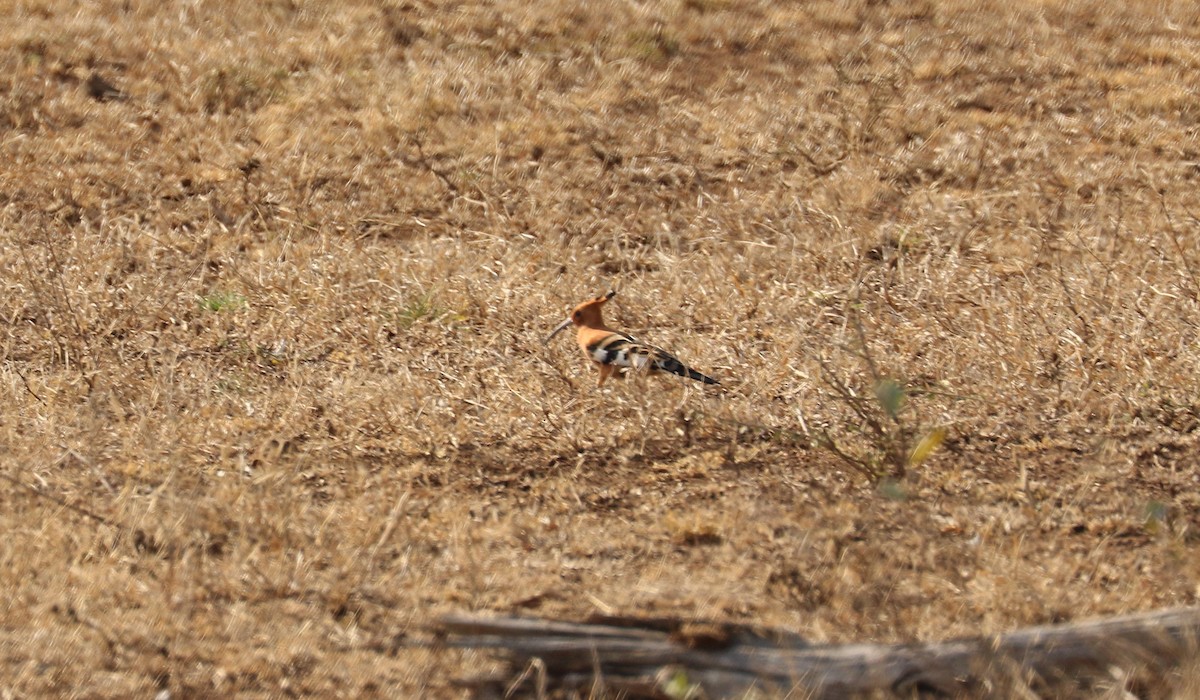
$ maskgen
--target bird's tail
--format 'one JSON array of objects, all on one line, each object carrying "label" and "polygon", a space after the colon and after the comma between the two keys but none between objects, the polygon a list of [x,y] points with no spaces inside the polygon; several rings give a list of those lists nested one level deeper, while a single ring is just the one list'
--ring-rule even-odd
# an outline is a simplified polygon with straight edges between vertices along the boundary
[{"label": "bird's tail", "polygon": [[716,385],[720,383],[713,378],[690,368],[685,368],[687,373],[687,377],[701,382],[705,384]]},{"label": "bird's tail", "polygon": [[662,353],[657,359],[656,365],[658,369],[707,384],[714,385],[719,384],[718,381],[691,368],[685,365],[677,359],[669,355]]}]

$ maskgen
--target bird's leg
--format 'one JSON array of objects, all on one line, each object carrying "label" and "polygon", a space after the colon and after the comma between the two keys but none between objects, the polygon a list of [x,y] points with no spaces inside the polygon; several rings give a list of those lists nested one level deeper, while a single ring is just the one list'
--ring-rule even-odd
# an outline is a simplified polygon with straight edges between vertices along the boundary
[{"label": "bird's leg", "polygon": [[606,364],[598,364],[600,375],[597,387],[602,387],[604,383],[613,373],[616,369],[616,365]]}]

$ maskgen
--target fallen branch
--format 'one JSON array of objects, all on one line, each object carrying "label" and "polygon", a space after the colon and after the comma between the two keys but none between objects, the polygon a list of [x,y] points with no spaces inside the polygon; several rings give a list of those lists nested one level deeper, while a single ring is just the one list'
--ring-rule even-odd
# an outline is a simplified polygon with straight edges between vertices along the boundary
[{"label": "fallen branch", "polygon": [[1120,667],[1128,676],[1141,669],[1160,675],[1186,658],[1195,658],[1200,629],[1200,609],[1180,609],[1062,625],[1032,627],[997,636],[961,639],[938,643],[889,645],[879,644],[811,645],[792,633],[756,630],[746,626],[609,618],[585,624],[522,618],[483,618],[451,615],[440,620],[438,631],[452,647],[503,649],[508,653],[515,677],[533,661],[542,666],[551,687],[591,687],[597,680],[628,697],[679,697],[681,687],[710,698],[740,697],[753,688],[784,693],[798,689],[801,697],[830,698],[885,691],[908,697],[917,694],[960,696],[999,676],[1035,686],[1099,676],[1113,681],[1112,670]]}]

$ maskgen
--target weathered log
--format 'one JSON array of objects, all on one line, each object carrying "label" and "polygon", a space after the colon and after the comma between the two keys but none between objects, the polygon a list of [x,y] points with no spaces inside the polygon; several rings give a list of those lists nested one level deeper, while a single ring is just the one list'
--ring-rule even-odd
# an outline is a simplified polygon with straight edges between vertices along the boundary
[{"label": "weathered log", "polygon": [[[751,689],[800,690],[804,697],[829,698],[883,691],[908,696],[915,694],[961,695],[999,673],[1022,678],[1022,682],[1052,685],[1057,681],[1110,674],[1113,669],[1148,669],[1158,674],[1196,655],[1200,629],[1200,609],[1187,608],[1060,625],[1031,627],[1006,634],[921,644],[876,644],[812,645],[793,633],[757,630],[746,626],[612,618],[580,623],[521,618],[444,617],[437,628],[451,646],[505,649],[517,671],[535,659],[550,686],[590,685],[597,679],[634,697],[668,697],[689,686],[711,698],[741,696]],[[674,690],[667,694],[662,690],[674,679]]]}]

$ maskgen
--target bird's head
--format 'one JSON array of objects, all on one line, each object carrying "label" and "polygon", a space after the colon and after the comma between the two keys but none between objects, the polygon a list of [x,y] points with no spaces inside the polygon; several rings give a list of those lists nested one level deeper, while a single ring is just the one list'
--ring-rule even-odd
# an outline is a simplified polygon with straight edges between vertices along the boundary
[{"label": "bird's head", "polygon": [[605,294],[577,305],[572,311],[571,315],[555,328],[545,341],[547,344],[557,334],[571,325],[579,326],[602,327],[603,323],[601,307],[617,293],[614,289]]}]

